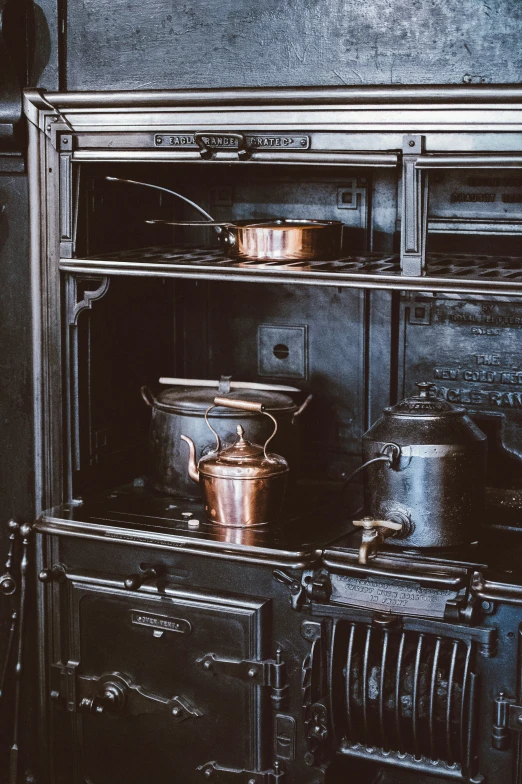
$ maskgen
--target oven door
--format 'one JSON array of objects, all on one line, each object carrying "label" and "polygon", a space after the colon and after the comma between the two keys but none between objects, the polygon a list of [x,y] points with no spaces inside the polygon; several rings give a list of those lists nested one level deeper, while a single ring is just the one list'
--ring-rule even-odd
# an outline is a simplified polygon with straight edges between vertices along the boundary
[{"label": "oven door", "polygon": [[[62,610],[67,605],[68,629],[55,629],[55,634],[68,637],[68,662],[51,666],[56,706],[54,727],[56,750],[71,742],[74,781],[91,784],[163,784],[201,782],[209,764],[232,771],[262,771],[262,721],[267,694],[258,676],[263,665],[252,678],[252,661],[261,661],[263,617],[269,603],[249,598],[213,595],[170,588],[143,587],[138,591],[123,590],[117,582],[70,575],[62,587]],[[56,770],[56,781],[71,781],[71,772]]]}]

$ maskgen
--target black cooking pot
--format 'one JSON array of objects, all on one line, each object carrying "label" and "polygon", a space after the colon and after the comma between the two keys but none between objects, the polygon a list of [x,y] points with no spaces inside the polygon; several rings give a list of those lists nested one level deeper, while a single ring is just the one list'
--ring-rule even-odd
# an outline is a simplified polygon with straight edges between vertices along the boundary
[{"label": "black cooking pot", "polygon": [[[167,494],[194,498],[199,490],[187,474],[188,450],[180,435],[188,436],[194,443],[196,450],[196,461],[215,448],[215,440],[205,422],[205,413],[214,401],[216,390],[208,387],[179,387],[167,388],[155,397],[147,387],[142,387],[141,392],[145,401],[152,409],[149,444],[149,461],[150,481],[153,488]],[[262,403],[265,410],[277,419],[278,429],[270,447],[272,451],[286,458],[294,477],[298,471],[300,444],[298,417],[307,406],[310,396],[300,407],[288,395],[271,391],[250,390],[242,388],[236,391],[232,390],[226,392],[227,398]],[[252,443],[265,443],[273,428],[271,420],[262,413],[252,412],[223,408],[214,408],[209,417],[212,425],[218,434],[223,445],[234,443],[237,438],[236,427],[242,421]]]},{"label": "black cooking pot", "polygon": [[449,547],[473,541],[477,536],[477,528],[484,510],[487,445],[486,436],[468,417],[464,408],[430,397],[429,392],[434,385],[429,383],[418,383],[419,394],[406,399],[394,406],[384,410],[383,415],[363,436],[363,459],[366,461],[383,454],[388,455],[391,460],[373,463],[366,468],[365,485],[365,508],[372,518],[402,524],[401,532],[387,539],[387,543],[410,547]]}]

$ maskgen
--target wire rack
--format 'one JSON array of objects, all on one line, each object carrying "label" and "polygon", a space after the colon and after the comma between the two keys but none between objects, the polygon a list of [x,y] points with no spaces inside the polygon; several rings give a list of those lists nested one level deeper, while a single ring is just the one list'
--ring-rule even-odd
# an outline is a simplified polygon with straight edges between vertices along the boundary
[{"label": "wire rack", "polygon": [[229,258],[219,249],[149,247],[141,249],[126,250],[83,259],[62,259],[60,267],[65,271],[107,274],[131,274],[233,279],[281,280],[287,282],[319,283],[323,285],[344,285],[422,290],[436,289],[477,292],[500,291],[510,294],[522,294],[522,257],[440,253],[428,254],[426,276],[414,278],[402,275],[399,256],[395,254],[366,254],[325,261],[247,261]]}]

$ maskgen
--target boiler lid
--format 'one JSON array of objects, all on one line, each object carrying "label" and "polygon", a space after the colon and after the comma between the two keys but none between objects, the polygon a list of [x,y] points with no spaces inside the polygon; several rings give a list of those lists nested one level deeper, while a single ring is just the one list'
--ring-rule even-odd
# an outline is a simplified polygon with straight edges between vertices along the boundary
[{"label": "boiler lid", "polygon": [[419,394],[406,398],[394,406],[390,407],[384,409],[384,413],[388,415],[406,417],[443,417],[461,415],[466,413],[465,409],[461,406],[456,406],[444,400],[434,398],[429,395],[430,390],[435,386],[430,382],[417,382],[416,385],[419,389]]}]

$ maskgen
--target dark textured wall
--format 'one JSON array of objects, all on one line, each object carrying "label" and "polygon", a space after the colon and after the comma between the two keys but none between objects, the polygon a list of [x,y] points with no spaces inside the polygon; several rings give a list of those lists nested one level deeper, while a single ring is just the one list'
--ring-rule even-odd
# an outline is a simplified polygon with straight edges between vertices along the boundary
[{"label": "dark textured wall", "polygon": [[[31,521],[34,514],[32,412],[32,382],[30,276],[27,228],[27,178],[23,175],[0,175],[0,445],[0,574],[4,574],[8,543],[8,519],[13,516],[22,521]],[[10,666],[0,709],[0,781],[3,771],[7,769],[7,750],[12,738],[14,656]],[[11,597],[0,596],[0,668],[4,663],[10,615],[13,609],[18,609],[19,592]],[[20,543],[18,540],[16,555],[18,561],[20,554]],[[26,711],[25,720],[31,720]],[[24,698],[30,693],[25,689]]]},{"label": "dark textured wall", "polygon": [[522,25],[522,1],[516,0],[198,0],[191,2],[182,0],[68,0],[67,89],[127,88],[132,89],[183,87],[416,83],[518,82],[522,75],[522,52],[519,44]]}]

